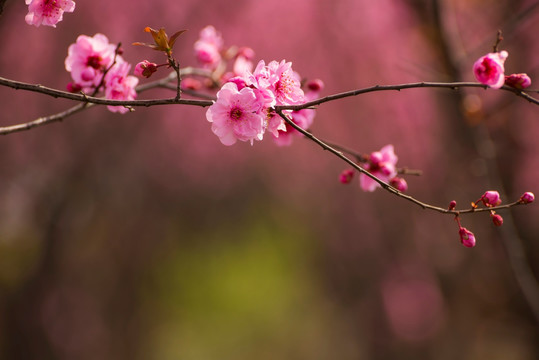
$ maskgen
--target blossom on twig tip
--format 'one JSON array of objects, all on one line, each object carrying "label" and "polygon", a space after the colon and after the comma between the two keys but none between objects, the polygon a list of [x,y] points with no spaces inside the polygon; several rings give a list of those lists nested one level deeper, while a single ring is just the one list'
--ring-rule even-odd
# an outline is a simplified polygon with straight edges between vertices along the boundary
[{"label": "blossom on twig tip", "polygon": [[528,204],[534,202],[535,198],[534,194],[531,192],[526,192],[520,197],[519,202],[520,202],[524,204]]},{"label": "blossom on twig tip", "polygon": [[504,84],[505,80],[504,71],[504,63],[508,55],[508,51],[500,51],[502,52],[490,53],[483,56],[476,61],[473,66],[473,71],[476,78],[480,83],[487,85],[492,88],[495,89],[501,88]]}]

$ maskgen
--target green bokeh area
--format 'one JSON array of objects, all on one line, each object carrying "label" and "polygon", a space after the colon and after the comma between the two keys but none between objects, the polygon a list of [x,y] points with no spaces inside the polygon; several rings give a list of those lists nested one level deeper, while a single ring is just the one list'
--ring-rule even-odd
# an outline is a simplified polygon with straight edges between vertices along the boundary
[{"label": "green bokeh area", "polygon": [[327,334],[319,330],[328,325],[328,306],[320,296],[315,272],[310,271],[316,244],[308,242],[313,238],[307,231],[292,224],[288,227],[277,226],[273,223],[259,219],[223,232],[223,228],[209,229],[207,233],[200,234],[191,248],[179,248],[169,252],[165,260],[155,264],[151,277],[152,285],[146,294],[147,299],[156,309],[154,314],[156,327],[151,332],[150,348],[162,351],[154,356],[160,359],[202,359],[206,358],[235,359],[242,358],[273,359],[278,355],[286,356],[292,354],[297,358],[316,358],[328,344]]}]

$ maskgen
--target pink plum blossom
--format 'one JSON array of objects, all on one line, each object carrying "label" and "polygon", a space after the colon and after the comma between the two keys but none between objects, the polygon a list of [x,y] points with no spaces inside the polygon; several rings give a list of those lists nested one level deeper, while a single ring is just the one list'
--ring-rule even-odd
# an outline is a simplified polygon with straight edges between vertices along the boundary
[{"label": "pink plum blossom", "polygon": [[232,145],[238,140],[247,141],[262,140],[265,129],[265,122],[264,101],[254,92],[257,90],[250,87],[245,87],[239,90],[235,82],[227,82],[220,90],[217,94],[217,99],[212,106],[209,107],[206,113],[207,120],[212,123],[212,130],[219,138],[222,143],[227,146]]},{"label": "pink plum blossom", "polygon": [[463,227],[459,227],[459,235],[461,243],[466,247],[474,247],[476,244],[476,240],[474,234],[470,231]]},{"label": "pink plum blossom", "polygon": [[522,73],[518,74],[512,74],[508,76],[505,77],[505,84],[512,87],[519,89],[524,89],[530,86],[531,86],[531,81],[530,77],[526,74],[525,73]]},{"label": "pink plum blossom", "polygon": [[216,69],[221,60],[221,52],[223,48],[223,40],[220,33],[218,33],[214,27],[210,25],[201,30],[199,39],[194,44],[195,55],[199,63],[204,67],[212,70]]},{"label": "pink plum blossom", "polygon": [[304,93],[301,87],[300,76],[291,69],[292,63],[283,60],[279,63],[276,61],[272,61],[267,65],[270,75],[271,83],[271,87],[270,87],[275,95],[277,105],[290,105],[304,103]]},{"label": "pink plum blossom", "polygon": [[495,89],[501,88],[504,84],[505,80],[504,71],[504,63],[508,55],[507,51],[500,51],[502,52],[490,53],[484,56],[483,56],[476,61],[473,66],[473,71],[476,78],[479,82]]},{"label": "pink plum blossom", "polygon": [[26,0],[26,5],[29,5],[29,11],[25,18],[26,24],[37,26],[43,25],[55,27],[58,22],[62,21],[64,12],[73,12],[75,8],[75,2],[71,0]]},{"label": "pink plum blossom", "polygon": [[[293,111],[291,115],[293,122],[303,129],[308,129],[313,125],[315,114],[315,110],[311,109],[301,109],[303,110]],[[274,134],[274,141],[279,146],[287,146],[292,145],[293,137],[297,136],[301,136],[303,135],[287,123],[285,123],[285,130],[278,130],[278,134]],[[318,98],[324,87],[324,83],[318,79],[309,81],[306,86],[306,90],[304,94],[304,101],[307,102]]]},{"label": "pink plum blossom", "polygon": [[87,92],[94,87],[98,86],[102,80],[103,73],[113,63],[115,56],[115,45],[109,43],[108,39],[105,35],[97,33],[92,37],[84,35],[78,36],[76,43],[70,45],[68,49],[68,55],[65,61],[65,67],[67,71],[71,72],[71,76],[75,83],[79,85]]},{"label": "pink plum blossom", "polygon": [[[105,94],[107,99],[118,100],[134,100],[136,97],[136,93],[135,88],[139,81],[135,76],[128,75],[131,65],[124,61],[120,61],[111,68],[107,73],[105,77]],[[123,106],[108,106],[108,109],[113,112],[127,113],[129,109]]]},{"label": "pink plum blossom", "polygon": [[[371,153],[368,161],[365,166],[365,169],[378,178],[386,183],[388,182],[397,175],[396,165],[398,158],[395,154],[393,145],[390,144],[385,146],[379,151]],[[364,174],[360,174],[359,178],[360,180],[360,185],[363,190],[371,192],[380,186],[376,181]]]},{"label": "pink plum blossom", "polygon": [[235,76],[245,76],[253,71],[253,64],[252,60],[254,57],[254,52],[251,48],[247,47],[243,47],[239,49],[233,65],[233,72]]}]

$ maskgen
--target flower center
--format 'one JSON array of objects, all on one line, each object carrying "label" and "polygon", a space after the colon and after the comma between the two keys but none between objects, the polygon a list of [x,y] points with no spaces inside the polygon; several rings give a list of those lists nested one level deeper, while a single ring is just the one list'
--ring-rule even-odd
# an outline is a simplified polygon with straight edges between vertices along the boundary
[{"label": "flower center", "polygon": [[484,71],[485,75],[491,77],[496,75],[497,70],[496,66],[492,60],[488,59],[485,58],[482,64],[484,67]]},{"label": "flower center", "polygon": [[233,107],[230,111],[230,118],[236,121],[240,120],[242,116],[242,109],[238,107]]},{"label": "flower center", "polygon": [[291,88],[292,80],[287,74],[282,74],[281,78],[280,79],[276,85],[276,92],[280,95],[286,97],[286,96],[291,94],[292,90]]},{"label": "flower center", "polygon": [[95,69],[99,69],[101,67],[101,63],[102,59],[99,55],[93,55],[89,57],[88,58],[86,64],[86,65]]}]

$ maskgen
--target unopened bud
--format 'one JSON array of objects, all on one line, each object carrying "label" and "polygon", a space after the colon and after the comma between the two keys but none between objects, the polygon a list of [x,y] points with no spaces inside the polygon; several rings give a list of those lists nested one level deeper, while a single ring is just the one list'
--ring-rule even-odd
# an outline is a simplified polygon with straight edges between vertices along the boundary
[{"label": "unopened bud", "polygon": [[350,183],[354,175],[354,172],[356,172],[352,169],[345,169],[340,175],[339,179],[341,183],[346,184]]},{"label": "unopened bud", "polygon": [[535,197],[533,193],[531,192],[526,192],[520,197],[519,202],[526,204],[531,203],[535,200]]},{"label": "unopened bud", "polygon": [[134,70],[134,74],[138,76],[142,76],[148,78],[155,72],[156,72],[158,68],[157,64],[144,60],[144,61],[137,63]]},{"label": "unopened bud", "polygon": [[307,83],[307,89],[309,89],[311,91],[317,92],[321,91],[324,87],[324,84],[322,80],[318,79],[315,79],[308,82]]},{"label": "unopened bud", "polygon": [[401,192],[405,192],[408,188],[408,186],[406,180],[402,178],[398,177],[395,177],[391,179],[390,184],[392,186]]},{"label": "unopened bud", "polygon": [[488,191],[482,196],[482,200],[486,207],[487,206],[496,206],[500,205],[501,201],[500,194],[496,191]]},{"label": "unopened bud", "polygon": [[459,234],[461,243],[465,246],[470,248],[475,246],[476,244],[476,240],[474,234],[470,231],[463,227],[459,227]]},{"label": "unopened bud", "polygon": [[449,203],[448,210],[453,210],[455,209],[457,204],[455,200],[453,200]]},{"label": "unopened bud", "polygon": [[503,218],[499,215],[494,213],[490,215],[495,226],[501,226],[503,223]]},{"label": "unopened bud", "polygon": [[81,91],[82,90],[82,86],[76,83],[68,83],[66,87],[67,91],[73,93],[77,93]]},{"label": "unopened bud", "polygon": [[530,86],[531,85],[531,81],[530,77],[526,74],[525,73],[521,73],[519,74],[512,74],[508,76],[505,76],[505,84],[509,86],[513,87],[517,89],[524,89]]}]

